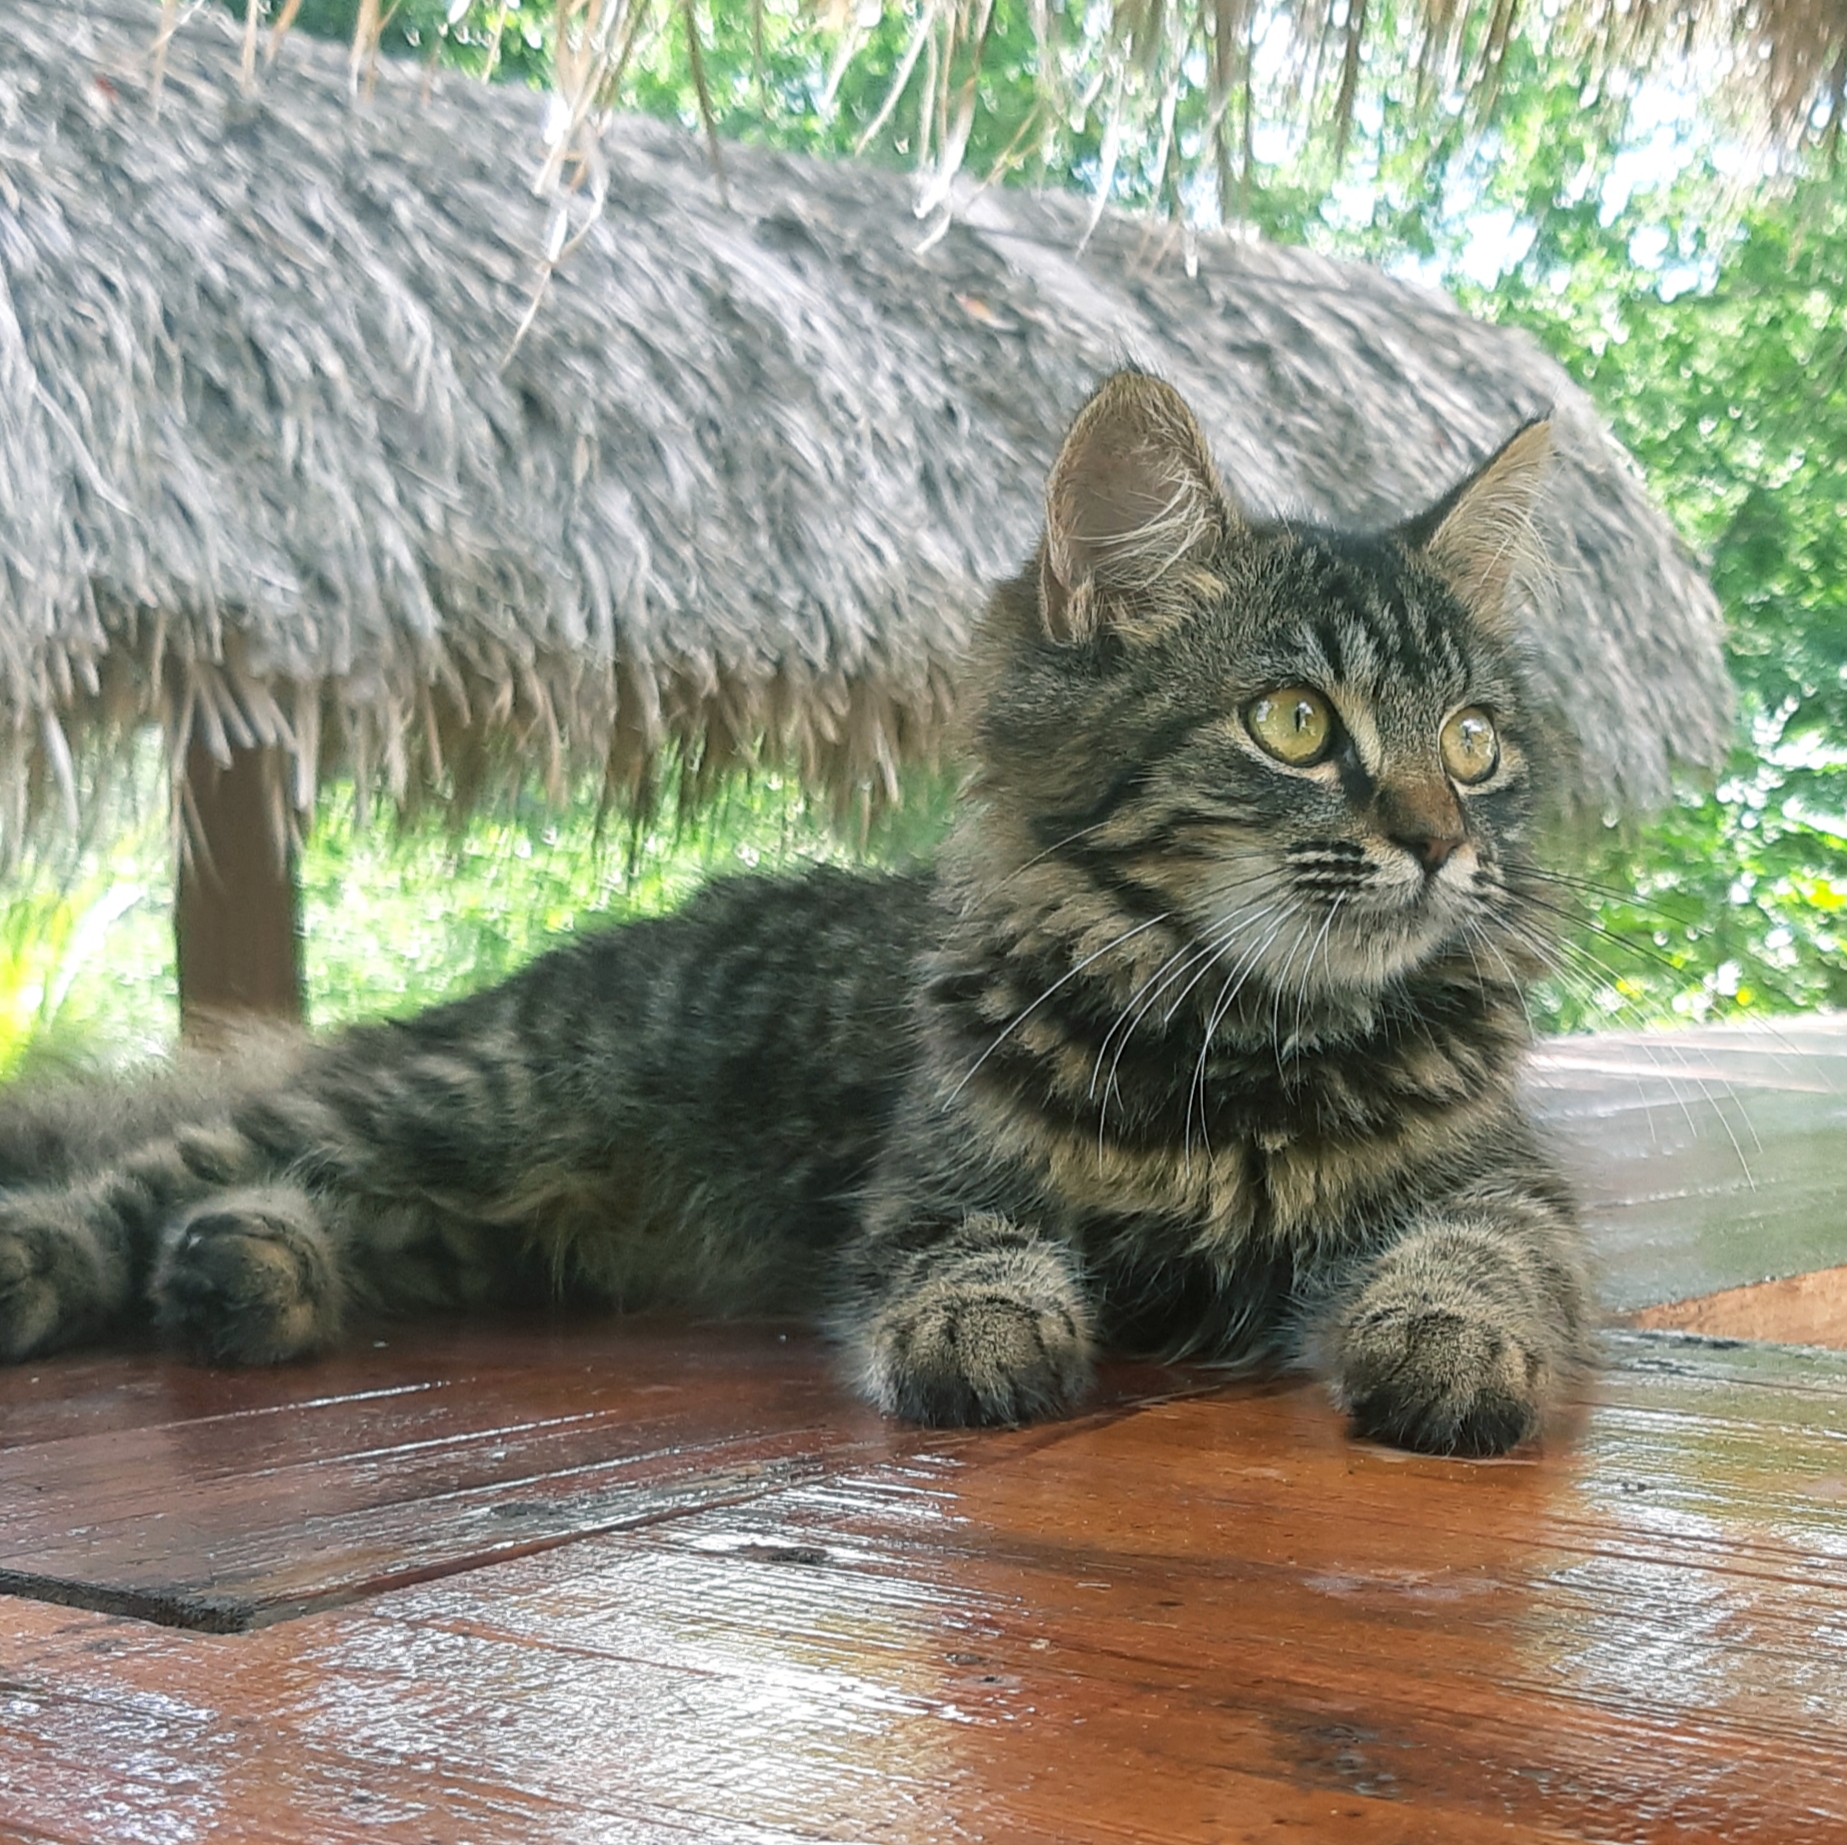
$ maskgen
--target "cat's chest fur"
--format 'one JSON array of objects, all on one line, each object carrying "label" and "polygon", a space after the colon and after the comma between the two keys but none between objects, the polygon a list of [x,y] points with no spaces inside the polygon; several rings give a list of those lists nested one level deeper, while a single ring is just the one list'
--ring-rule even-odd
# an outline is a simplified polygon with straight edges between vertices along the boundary
[{"label": "cat's chest fur", "polygon": [[[1525,1024],[1476,981],[1446,984],[1439,973],[1351,1012],[1325,1002],[1238,1004],[1222,971],[1163,1005],[1161,993],[1181,988],[1199,950],[1151,928],[1147,952],[1110,977],[1088,977],[1081,940],[1022,947],[1019,939],[969,937],[935,958],[926,990],[925,1071],[940,1135],[980,1148],[976,1171],[998,1174],[1095,1251],[1232,1261],[1250,1242],[1331,1246],[1369,1233],[1381,1211],[1399,1212],[1425,1180],[1467,1162],[1508,1108]],[[1118,915],[1111,941],[1136,923]]]}]

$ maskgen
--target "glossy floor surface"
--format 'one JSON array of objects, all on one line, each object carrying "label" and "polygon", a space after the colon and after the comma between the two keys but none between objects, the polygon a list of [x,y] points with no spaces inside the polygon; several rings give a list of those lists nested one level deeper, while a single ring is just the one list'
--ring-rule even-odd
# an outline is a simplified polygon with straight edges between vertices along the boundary
[{"label": "glossy floor surface", "polygon": [[1602,1288],[1609,1305],[1622,1313],[1847,1263],[1847,1018],[1843,1012],[1668,1032],[1595,1034],[1549,1041],[1532,1061],[1530,1097],[1579,1193],[1596,1242]]},{"label": "glossy floor surface", "polygon": [[[1847,1844],[1847,1355],[1634,1330],[1611,1334],[1610,1364],[1542,1448],[1493,1464],[1418,1459],[1350,1442],[1313,1385],[1225,1385],[1205,1374],[1115,1369],[1091,1414],[1054,1428],[933,1436],[889,1426],[840,1391],[813,1337],[792,1328],[516,1323],[388,1331],[331,1359],[271,1373],[209,1374],[151,1353],[73,1354],[0,1374],[0,1840],[531,1845],[562,1841],[1268,1842],[1686,1841]],[[1712,1332],[1846,1342],[1847,1264],[1847,1020],[1561,1043],[1537,1060],[1533,1095],[1584,1194],[1612,1310]]]},{"label": "glossy floor surface", "polygon": [[1629,1316],[1628,1324],[1645,1329],[1690,1331],[1711,1336],[1818,1345],[1847,1350],[1847,1264],[1814,1272],[1771,1280],[1650,1307]]},{"label": "glossy floor surface", "polygon": [[163,1614],[252,1630],[210,1633],[23,1596],[0,1602],[0,1838],[79,1842],[707,1840],[1100,1841],[1847,1841],[1847,1358],[1625,1333],[1573,1421],[1538,1452],[1487,1465],[1411,1458],[1348,1441],[1315,1387],[1214,1386],[1197,1375],[1118,1373],[1096,1413],[1051,1429],[929,1437],[884,1427],[837,1392],[806,1334],[642,1327],[488,1328],[404,1339],[287,1374],[208,1379],[152,1356],[49,1364],[0,1379],[0,1519],[14,1584]]}]

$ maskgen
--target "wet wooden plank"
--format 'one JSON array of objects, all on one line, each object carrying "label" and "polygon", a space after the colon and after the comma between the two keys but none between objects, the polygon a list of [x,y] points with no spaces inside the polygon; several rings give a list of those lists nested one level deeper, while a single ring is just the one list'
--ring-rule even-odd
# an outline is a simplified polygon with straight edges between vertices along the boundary
[{"label": "wet wooden plank", "polygon": [[[606,1322],[402,1328],[313,1365],[239,1374],[204,1372],[145,1349],[125,1356],[76,1354],[0,1374],[0,1587],[207,1628],[238,1628],[609,1530],[773,1492],[871,1453],[926,1452],[936,1440],[887,1426],[835,1386],[812,1334]],[[1846,1231],[1835,1122],[1847,1049],[1840,1021],[1801,1020],[1770,1034],[1732,1029],[1683,1035],[1670,1051],[1620,1038],[1560,1042],[1546,1050],[1541,1088],[1558,1130],[1574,1134],[1616,1299],[1680,1300],[1713,1272],[1808,1256]],[[1730,1146],[1745,1109],[1757,1110],[1765,1153],[1750,1160],[1756,1193],[1713,1179],[1709,1165],[1743,1183]],[[1183,1375],[1116,1376],[1116,1396],[1194,1388]],[[1800,1222],[1779,1241],[1757,1233],[1778,1212]],[[1702,1113],[1676,1092],[1702,1084]]]},{"label": "wet wooden plank", "polygon": [[412,1328],[300,1368],[210,1373],[149,1351],[115,1359],[58,1359],[0,1376],[0,1587],[212,1630],[239,1628],[404,1581],[762,1491],[824,1465],[830,1452],[889,1441],[891,1430],[833,1385],[809,1335],[773,1328],[518,1323]]},{"label": "wet wooden plank", "polygon": [[25,1602],[0,1627],[0,1829],[77,1844],[194,1837],[275,1841],[613,1839],[1120,1841],[1761,1841],[1802,1845],[1847,1838],[1847,1359],[1624,1334],[1569,1443],[1491,1465],[1411,1459],[1346,1442],[1314,1389],[1230,1388],[1045,1430],[967,1437],[933,1454],[877,1453],[746,1501],[520,1558],[240,1636],[195,1635]]},{"label": "wet wooden plank", "polygon": [[[802,1328],[609,1320],[561,1324],[530,1320],[411,1327],[310,1364],[263,1371],[209,1372],[148,1350],[125,1356],[59,1358],[0,1374],[0,1590],[213,1631],[234,1631],[420,1579],[778,1489],[870,1454],[923,1452],[959,1438],[894,1426],[840,1387],[817,1335]],[[1118,1366],[1100,1401],[1190,1387],[1184,1375]]]},{"label": "wet wooden plank", "polygon": [[1847,1263],[1847,1014],[1817,1014],[1765,1022],[1646,1033],[1607,1033],[1553,1040],[1540,1047],[1530,1082],[1532,1098],[1585,1202],[1606,1302],[1619,1313]]},{"label": "wet wooden plank", "polygon": [[1628,1317],[1628,1323],[1642,1329],[1684,1331],[1720,1337],[1824,1346],[1847,1350],[1847,1264],[1646,1308]]}]

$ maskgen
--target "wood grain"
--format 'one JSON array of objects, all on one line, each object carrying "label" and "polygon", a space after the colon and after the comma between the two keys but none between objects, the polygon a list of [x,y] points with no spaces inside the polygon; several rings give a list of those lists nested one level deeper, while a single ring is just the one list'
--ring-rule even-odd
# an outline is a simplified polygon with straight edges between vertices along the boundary
[{"label": "wood grain", "polygon": [[1712,1336],[1847,1348],[1847,1264],[1646,1308],[1628,1318],[1638,1328],[1695,1332]]},{"label": "wood grain", "polygon": [[[213,1373],[174,1363],[148,1348],[127,1356],[74,1355],[0,1376],[0,1589],[204,1629],[235,1630],[587,1536],[769,1494],[872,1454],[934,1452],[944,1441],[894,1429],[837,1390],[810,1335],[708,1326],[528,1322],[392,1329],[323,1361],[273,1372]],[[1788,1133],[1753,1169],[1757,1211],[1822,1219],[1825,1184],[1839,1200],[1836,1073],[1847,1073],[1844,1022],[1800,1020],[1779,1036],[1731,1029],[1682,1034],[1671,1054],[1615,1036],[1549,1045],[1538,1084],[1557,1132],[1576,1135],[1605,1271],[1615,1296],[1674,1301],[1710,1271],[1742,1179],[1730,1148],[1750,1107],[1768,1132],[1773,1107]],[[1816,1247],[1808,1231],[1765,1241],[1742,1219],[1730,1268]],[[1116,1397],[1200,1388],[1183,1373],[1111,1373]],[[1711,1106],[1664,1101],[1664,1093],[1698,1081]],[[1706,1317],[1707,1330],[1749,1330]]]},{"label": "wood grain", "polygon": [[393,1591],[243,1635],[201,1635],[29,1601],[9,1603],[0,1646],[0,1834],[86,1845],[126,1839],[377,1840],[663,1840],[1324,1841],[1839,1841],[1847,1837],[1847,1361],[1821,1354],[1622,1334],[1568,1441],[1490,1465],[1412,1459],[1348,1442],[1313,1387],[1231,1389],[1113,1409],[1058,1428],[957,1438],[935,1451],[860,1448],[757,1495]]},{"label": "wood grain", "polygon": [[[59,1359],[0,1373],[0,1590],[209,1631],[232,1631],[609,1530],[754,1497],[873,1454],[928,1452],[958,1439],[893,1425],[838,1387],[817,1336],[800,1328],[632,1321],[562,1322],[529,1319],[414,1327],[312,1363],[266,1371],[206,1372],[149,1350],[127,1356]],[[1111,1370],[1098,1404],[1201,1386],[1182,1373],[1122,1365]]]},{"label": "wood grain", "polygon": [[[208,1629],[233,1630],[414,1579],[789,1483],[833,1448],[889,1439],[877,1416],[842,1399],[807,1335],[792,1341],[778,1331],[621,1325],[562,1327],[517,1323],[408,1329],[358,1351],[275,1371],[207,1373],[154,1354],[73,1363],[67,1392],[61,1362],[0,1378],[0,1589]],[[114,1400],[97,1379],[114,1371]]]},{"label": "wood grain", "polygon": [[[786,1327],[519,1321],[392,1330],[316,1365],[213,1374],[144,1351],[68,1356],[0,1374],[0,1628],[0,1840],[104,1842],[729,1841],[1269,1842],[1694,1841],[1842,1845],[1847,1820],[1847,1357],[1662,1333],[1612,1333],[1612,1362],[1544,1446],[1492,1464],[1419,1459],[1351,1442],[1314,1385],[1227,1384],[1198,1372],[1113,1368],[1093,1414],[1049,1429],[935,1436],[886,1424],[841,1391],[814,1336]],[[1839,1152],[1847,1042],[1837,1021],[1801,1021],[1776,1036],[1731,1029],[1643,1047],[1608,1038],[1549,1046],[1535,1078],[1550,1124],[1583,1175],[1613,1300],[1634,1309],[1729,1285],[1708,1318],[1843,1255]]]}]

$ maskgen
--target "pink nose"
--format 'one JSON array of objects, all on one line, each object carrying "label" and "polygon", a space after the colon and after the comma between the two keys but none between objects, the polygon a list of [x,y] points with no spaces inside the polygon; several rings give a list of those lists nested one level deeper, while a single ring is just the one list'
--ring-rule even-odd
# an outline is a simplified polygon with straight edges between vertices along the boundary
[{"label": "pink nose", "polygon": [[1427,876],[1434,876],[1464,841],[1460,835],[1393,835],[1393,842],[1419,860]]},{"label": "pink nose", "polygon": [[1456,796],[1447,785],[1434,781],[1405,787],[1389,783],[1380,789],[1376,814],[1379,829],[1389,841],[1411,854],[1423,867],[1426,877],[1433,877],[1466,840],[1468,830]]}]

